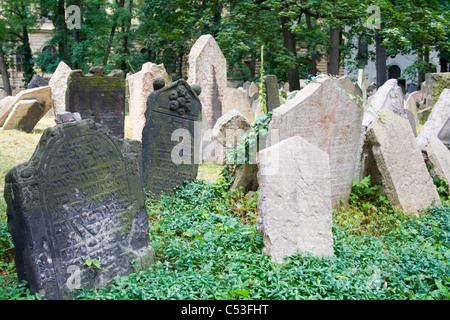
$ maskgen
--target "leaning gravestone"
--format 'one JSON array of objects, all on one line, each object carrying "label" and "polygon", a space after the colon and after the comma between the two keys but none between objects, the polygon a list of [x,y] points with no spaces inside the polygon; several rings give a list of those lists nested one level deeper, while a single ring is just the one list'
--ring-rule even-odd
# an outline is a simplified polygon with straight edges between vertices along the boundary
[{"label": "leaning gravestone", "polygon": [[358,99],[352,99],[350,95],[361,96],[361,89],[346,76],[338,79],[323,76],[310,83],[293,98],[274,110],[269,127],[269,141],[274,141],[274,135],[279,135],[279,141],[287,138],[298,135],[328,153],[330,159],[332,194],[332,203],[334,208],[338,208],[342,199],[347,202],[350,195],[360,139],[362,118],[364,111]]},{"label": "leaning gravestone", "polygon": [[268,75],[264,77],[264,81],[266,93],[266,100],[267,112],[273,111],[276,108],[280,105],[280,97],[278,87],[278,83],[276,75]]},{"label": "leaning gravestone", "polygon": [[318,256],[324,255],[333,256],[332,216],[330,170],[328,154],[299,136],[293,136],[259,152],[259,163],[258,180],[260,188],[258,199],[259,216],[257,222],[257,226],[264,238],[264,253],[269,254],[274,262],[283,263],[285,257],[294,254],[298,251],[308,252]]},{"label": "leaning gravestone", "polygon": [[83,119],[92,119],[96,122],[106,125],[111,131],[111,133],[120,138],[124,138],[125,104],[125,85],[124,74],[122,70],[113,70],[110,74],[105,76],[103,67],[92,67],[88,74],[84,75],[81,70],[75,70],[70,73],[67,83],[66,100],[66,110],[72,112],[78,112]]},{"label": "leaning gravestone", "polygon": [[[7,97],[0,102],[0,126],[4,127],[1,129],[20,129],[28,131],[31,131],[39,120],[52,108],[51,91],[50,85],[31,89],[27,89],[20,92],[15,96]],[[33,100],[37,102],[37,105],[24,103],[25,100]]]},{"label": "leaning gravestone", "polygon": [[[149,245],[149,229],[140,174],[141,148],[138,141],[120,139],[110,134],[107,128],[90,119],[64,123],[45,130],[31,160],[13,168],[6,176],[5,197],[7,205],[8,225],[16,251],[15,261],[19,280],[26,280],[32,293],[39,293],[45,299],[59,299],[75,296],[75,289],[105,285],[117,275],[129,274],[139,268],[147,268],[154,260],[154,251]],[[99,261],[99,266],[88,265],[94,261]]]},{"label": "leaning gravestone", "polygon": [[372,153],[381,176],[383,186],[390,203],[407,212],[411,212],[415,213],[432,205],[434,200],[437,205],[441,203],[439,196],[425,164],[421,151],[417,145],[408,121],[402,117],[397,115],[393,111],[384,109],[385,117],[384,121],[380,119],[371,124],[367,132],[366,142],[370,145]]},{"label": "leaning gravestone", "polygon": [[142,162],[144,187],[158,197],[161,192],[171,194],[174,187],[182,185],[185,180],[190,181],[196,179],[198,168],[198,161],[197,156],[200,143],[201,119],[202,106],[198,97],[200,93],[200,87],[196,85],[191,86],[185,81],[181,79],[166,86],[163,78],[157,78],[154,82],[154,91],[149,95],[145,114],[146,122],[142,134],[142,140],[143,158]]},{"label": "leaning gravestone", "polygon": [[[427,161],[431,164],[432,170],[438,179],[450,181],[450,151],[442,142],[437,136],[433,136],[430,140],[427,146],[423,152],[426,156]],[[450,185],[448,188],[450,192]]]},{"label": "leaning gravestone", "polygon": [[438,135],[450,117],[450,89],[444,89],[441,94],[438,101],[436,102],[421,131],[416,139],[417,143],[422,150],[427,146],[429,141],[431,137]]},{"label": "leaning gravestone", "polygon": [[31,89],[44,86],[48,86],[49,85],[49,81],[43,78],[39,75],[35,75],[31,80],[27,86],[27,89]]},{"label": "leaning gravestone", "polygon": [[132,128],[133,139],[141,141],[142,137],[142,130],[145,124],[145,112],[147,104],[148,95],[153,91],[153,81],[157,78],[163,78],[167,84],[173,81],[166,71],[163,64],[158,65],[152,62],[148,62],[142,65],[142,69],[136,73],[127,75],[128,86],[129,90],[129,108],[130,120]]},{"label": "leaning gravestone", "polygon": [[438,134],[438,137],[447,148],[450,149],[450,117],[449,117]]}]

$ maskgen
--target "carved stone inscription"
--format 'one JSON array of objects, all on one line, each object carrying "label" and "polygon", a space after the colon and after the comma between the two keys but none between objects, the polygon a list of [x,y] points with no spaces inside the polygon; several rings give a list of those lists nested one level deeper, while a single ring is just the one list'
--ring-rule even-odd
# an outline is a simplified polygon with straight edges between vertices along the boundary
[{"label": "carved stone inscription", "polygon": [[[196,137],[195,132],[196,120],[200,126],[201,114],[201,105],[196,92],[183,80],[179,80],[166,86],[160,87],[149,95],[147,104],[146,117],[146,123],[144,127],[142,137],[143,159],[143,174],[144,186],[158,197],[161,192],[171,194],[174,187],[182,184],[185,180],[189,181],[196,178],[198,167],[198,162],[195,156],[195,150],[198,150],[200,134]],[[157,86],[162,79],[155,80]],[[193,87],[199,92],[198,86]]]},{"label": "carved stone inscription", "polygon": [[92,67],[88,74],[84,75],[80,70],[75,70],[71,72],[68,79],[66,95],[66,110],[72,112],[79,112],[83,119],[93,119],[95,122],[103,124],[109,128],[113,134],[120,138],[124,138],[125,100],[125,82],[123,70],[115,70],[105,77],[103,67]]},{"label": "carved stone inscription", "polygon": [[[27,281],[32,291],[39,293],[48,299],[57,299],[73,295],[75,289],[106,284],[117,275],[127,274],[133,271],[131,260],[136,259],[143,264],[148,264],[154,259],[152,248],[148,246],[148,224],[140,175],[140,143],[136,141],[121,140],[106,134],[106,127],[99,128],[91,119],[78,122],[65,123],[46,130],[35,153],[30,161],[13,168],[6,177],[5,196],[8,207],[9,228],[17,250],[16,263],[19,279]],[[92,266],[91,261],[99,261],[100,268]]]}]

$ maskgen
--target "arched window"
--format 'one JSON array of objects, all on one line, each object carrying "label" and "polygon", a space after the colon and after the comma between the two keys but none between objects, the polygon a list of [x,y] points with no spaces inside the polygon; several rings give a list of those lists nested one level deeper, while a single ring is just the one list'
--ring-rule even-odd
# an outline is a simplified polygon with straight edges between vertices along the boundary
[{"label": "arched window", "polygon": [[388,67],[388,78],[391,79],[399,79],[401,76],[401,69],[397,65],[393,65]]}]

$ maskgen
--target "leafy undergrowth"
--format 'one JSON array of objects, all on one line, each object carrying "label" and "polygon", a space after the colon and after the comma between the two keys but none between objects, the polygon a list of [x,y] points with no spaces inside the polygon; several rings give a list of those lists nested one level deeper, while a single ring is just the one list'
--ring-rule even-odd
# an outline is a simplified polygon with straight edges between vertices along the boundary
[{"label": "leafy undergrowth", "polygon": [[[450,254],[450,205],[439,206],[428,209],[419,215],[408,215],[392,208],[367,181],[354,186],[351,200],[348,207],[333,214],[334,257],[320,258],[304,253],[299,253],[286,259],[286,264],[273,263],[268,256],[262,254],[263,240],[255,226],[257,193],[248,195],[237,191],[230,193],[218,183],[213,184],[202,181],[196,181],[176,190],[176,194],[170,197],[162,197],[159,202],[147,201],[150,224],[150,241],[157,254],[157,262],[148,270],[126,276],[119,276],[107,287],[80,291],[77,299],[310,299],[450,299],[450,271],[448,262]],[[5,285],[0,282],[0,299],[33,299],[24,287],[10,281]],[[379,208],[356,208],[370,199]],[[0,237],[4,241],[3,232]]]}]

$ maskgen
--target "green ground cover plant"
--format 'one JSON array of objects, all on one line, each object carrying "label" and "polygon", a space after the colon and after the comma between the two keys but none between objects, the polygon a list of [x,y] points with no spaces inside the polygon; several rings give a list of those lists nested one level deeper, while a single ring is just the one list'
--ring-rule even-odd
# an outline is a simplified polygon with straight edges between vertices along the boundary
[{"label": "green ground cover plant", "polygon": [[[162,197],[159,202],[147,201],[150,224],[150,241],[157,254],[158,261],[148,270],[126,276],[118,276],[108,287],[80,290],[77,299],[234,299],[400,299],[450,299],[450,271],[448,261],[450,254],[450,207],[446,205],[436,206],[423,211],[420,215],[409,215],[392,209],[384,199],[379,199],[385,205],[367,217],[371,209],[354,207],[356,199],[371,198],[378,191],[377,187],[368,186],[364,196],[358,193],[368,179],[353,188],[352,197],[348,208],[334,212],[333,227],[335,257],[319,258],[302,252],[290,257],[281,265],[272,262],[268,256],[262,254],[263,240],[255,224],[257,213],[256,205],[257,193],[247,195],[240,191],[224,191],[224,180],[214,183],[198,180],[178,189],[172,197]],[[0,299],[33,299],[40,298],[29,294],[24,286],[14,281],[12,264],[2,267],[3,273],[0,278]],[[11,245],[6,228],[2,221],[0,236],[3,249]],[[9,252],[1,249],[2,262]]]}]

